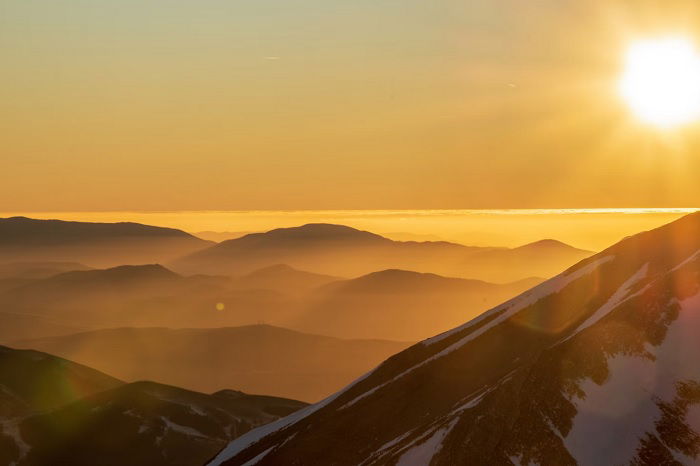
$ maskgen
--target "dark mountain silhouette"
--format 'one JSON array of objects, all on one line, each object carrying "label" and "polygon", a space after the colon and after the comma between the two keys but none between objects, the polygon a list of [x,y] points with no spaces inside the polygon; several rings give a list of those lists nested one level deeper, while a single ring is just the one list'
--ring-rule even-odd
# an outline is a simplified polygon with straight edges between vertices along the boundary
[{"label": "dark mountain silhouette", "polygon": [[22,466],[63,464],[70,465],[142,465],[201,464],[231,440],[255,427],[287,415],[303,407],[306,403],[281,398],[251,395],[227,389],[209,395],[151,382],[138,382],[129,384],[82,365],[41,352],[0,347],[0,464],[14,464]]},{"label": "dark mountain silhouette", "polygon": [[270,422],[304,407],[306,403],[281,398],[249,395],[241,392],[226,390],[209,395],[151,382],[136,382],[90,396],[55,410],[15,421],[25,450],[20,453],[18,464],[22,466],[56,464],[77,466],[110,465],[134,465],[153,466],[202,464],[226,443],[253,428]]},{"label": "dark mountain silhouette", "polygon": [[148,379],[206,392],[210,392],[233,386],[246,392],[275,395],[310,401],[315,401],[338,389],[368,369],[398,351],[407,347],[409,343],[375,340],[345,340],[317,335],[312,335],[265,325],[243,327],[200,329],[130,328],[98,330],[71,335],[17,342],[13,346],[45,350],[108,372],[126,381]]},{"label": "dark mountain silhouette", "polygon": [[444,275],[486,280],[496,282],[509,282],[532,276],[550,276],[592,253],[567,246],[559,242],[557,248],[548,243],[515,249],[470,247],[448,242],[432,242],[394,241],[375,234],[340,225],[318,224],[309,224],[300,227],[276,229],[265,233],[255,233],[236,239],[226,241],[176,260],[171,265],[174,270],[186,273],[201,273],[231,275],[242,274],[267,266],[283,263],[299,269],[337,276],[356,276],[391,268],[437,273]]},{"label": "dark mountain silhouette", "polygon": [[0,418],[15,417],[52,409],[77,400],[82,397],[119,386],[122,382],[96,370],[64,359],[34,350],[21,350],[0,346]]},{"label": "dark mountain silhouette", "polygon": [[0,262],[59,261],[79,262],[92,267],[108,267],[124,264],[140,264],[162,262],[205,248],[213,243],[195,237],[180,230],[150,226],[134,223],[92,223],[55,220],[39,220],[22,217],[0,218]]},{"label": "dark mountain silhouette", "polygon": [[416,341],[448,329],[477,315],[490,307],[530,288],[543,280],[532,278],[509,284],[499,285],[476,280],[443,277],[439,275],[398,270],[385,270],[354,279],[334,282],[321,287],[305,300],[305,306],[297,318],[290,321],[291,326],[305,331],[346,338],[380,338],[404,341]]},{"label": "dark mountain silhouette", "polygon": [[661,228],[630,237],[461,326],[407,348],[326,400],[242,437],[231,443],[212,464],[242,465],[248,461],[259,465],[458,464],[634,464],[697,464],[700,459],[700,426],[697,415],[700,399],[700,214],[692,214]]}]

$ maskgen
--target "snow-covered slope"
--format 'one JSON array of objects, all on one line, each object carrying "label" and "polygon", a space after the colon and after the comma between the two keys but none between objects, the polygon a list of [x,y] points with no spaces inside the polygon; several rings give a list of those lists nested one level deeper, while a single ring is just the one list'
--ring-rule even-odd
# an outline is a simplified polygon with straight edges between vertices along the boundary
[{"label": "snow-covered slope", "polygon": [[375,464],[409,465],[500,464],[588,465],[609,464],[700,464],[700,214],[692,214],[664,227],[628,238],[462,326],[417,344],[398,354],[329,399],[238,438],[222,451],[210,464],[308,465],[327,464],[344,465]]}]

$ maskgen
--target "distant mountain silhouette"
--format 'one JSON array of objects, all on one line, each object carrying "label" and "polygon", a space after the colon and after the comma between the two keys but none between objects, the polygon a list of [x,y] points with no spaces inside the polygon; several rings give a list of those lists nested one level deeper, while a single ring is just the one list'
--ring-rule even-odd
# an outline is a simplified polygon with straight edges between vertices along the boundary
[{"label": "distant mountain silhouette", "polygon": [[548,241],[514,249],[470,247],[448,242],[409,242],[394,241],[372,233],[340,225],[320,224],[309,224],[298,227],[277,229],[264,233],[250,234],[238,239],[226,241],[181,258],[171,263],[174,270],[186,273],[202,273],[228,275],[238,275],[271,265],[283,263],[295,268],[328,275],[347,276],[356,276],[391,268],[437,273],[450,276],[479,279],[497,282],[509,282],[532,276],[549,276],[592,254],[560,243],[554,246]]},{"label": "distant mountain silhouette", "polygon": [[39,220],[22,217],[0,218],[0,262],[59,261],[79,262],[92,267],[107,267],[124,264],[138,264],[162,262],[202,249],[212,244],[179,230],[150,226],[134,223],[92,223],[55,220]]},{"label": "distant mountain silhouette", "polygon": [[265,325],[243,327],[200,329],[129,328],[99,330],[71,335],[17,342],[13,346],[46,350],[109,372],[124,380],[131,381],[149,379],[206,392],[232,387],[253,393],[274,395],[310,401],[315,401],[339,388],[385,358],[406,347],[409,343],[374,340],[346,340],[302,333]]},{"label": "distant mountain silhouette", "polygon": [[271,266],[238,278],[207,276],[181,276],[159,265],[142,265],[62,273],[42,280],[0,282],[0,309],[7,309],[0,333],[0,342],[54,336],[101,328],[118,327],[152,327],[156,326],[204,328],[247,325],[263,322],[308,332],[346,338],[374,338],[405,341],[414,341],[450,327],[526,289],[541,280],[532,278],[509,284],[499,285],[478,281],[396,270],[383,271],[348,280],[296,270],[284,265]]},{"label": "distant mountain silhouette", "polygon": [[276,264],[252,272],[241,277],[236,278],[233,282],[233,287],[239,289],[246,289],[250,290],[255,289],[270,290],[294,294],[302,294],[322,285],[338,280],[338,277],[319,274],[297,270],[285,264]]},{"label": "distant mountain silhouette", "polygon": [[[46,279],[23,282],[0,293],[0,308],[10,310],[14,314],[20,314],[43,319],[35,322],[44,325],[50,323],[87,328],[97,328],[106,326],[151,324],[164,325],[177,325],[188,320],[198,322],[202,325],[220,322],[224,316],[215,313],[216,304],[232,293],[229,289],[230,279],[223,277],[201,276],[183,277],[157,264],[134,266],[121,266],[109,269],[68,272],[50,277]],[[43,335],[38,328],[35,336]],[[207,315],[214,319],[208,323]],[[0,338],[6,333],[0,330]]]},{"label": "distant mountain silhouette", "polygon": [[396,464],[401,465],[514,464],[589,465],[612,464],[650,465],[697,464],[700,460],[700,425],[697,420],[700,404],[700,214],[693,214],[658,229],[635,235],[581,262],[549,280],[458,327],[421,342],[396,355],[326,400],[242,437],[231,443],[211,464],[241,465],[252,459],[259,466],[286,464]]},{"label": "distant mountain silhouette", "polygon": [[291,326],[305,331],[347,338],[380,338],[404,341],[415,341],[448,329],[480,313],[497,303],[514,296],[530,288],[543,280],[535,278],[526,279],[512,284],[499,285],[476,280],[443,277],[438,275],[399,270],[385,270],[350,280],[337,281],[319,288],[304,301],[305,307],[298,317],[290,322]]},{"label": "distant mountain silhouette", "polygon": [[350,280],[299,271],[285,265],[271,266],[238,278],[203,276],[183,277],[159,265],[142,265],[62,273],[42,280],[0,281],[0,308],[7,309],[0,332],[0,342],[54,336],[99,328],[168,326],[201,328],[248,325],[261,322],[344,338],[374,338],[405,341],[413,341],[452,326],[502,300],[513,296],[540,280],[531,278],[511,284],[497,285],[476,280],[467,280],[396,270],[383,271]]},{"label": "distant mountain silhouette", "polygon": [[0,279],[38,279],[47,278],[57,274],[72,271],[82,271],[91,269],[83,264],[74,262],[13,262],[0,264]]},{"label": "distant mountain silhouette", "polygon": [[227,240],[239,238],[246,235],[252,233],[249,231],[236,232],[226,231],[200,231],[192,233],[199,238],[209,241],[219,242]]}]

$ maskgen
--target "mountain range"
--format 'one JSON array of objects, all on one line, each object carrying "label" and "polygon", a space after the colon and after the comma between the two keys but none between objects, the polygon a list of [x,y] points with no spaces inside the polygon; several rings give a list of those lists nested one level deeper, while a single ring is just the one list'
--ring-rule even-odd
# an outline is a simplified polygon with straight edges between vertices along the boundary
[{"label": "mountain range", "polygon": [[346,340],[324,336],[307,334],[267,325],[256,325],[247,327],[192,329],[140,328],[105,329],[61,336],[12,342],[13,347],[36,349],[60,356],[106,372],[126,381],[151,380],[199,391],[210,392],[232,387],[251,393],[270,394],[308,401],[316,401],[341,388],[363,372],[410,345],[410,343],[380,340]]},{"label": "mountain range", "polygon": [[423,341],[395,355],[329,398],[235,440],[210,463],[214,465],[334,464],[339,465],[380,464],[403,465],[509,464],[575,465],[626,464],[636,465],[699,464],[700,450],[700,214],[692,214],[663,227],[632,236],[460,326]]},{"label": "mountain range", "polygon": [[285,265],[270,266],[236,278],[200,275],[182,276],[158,264],[65,272],[42,279],[23,279],[0,291],[0,307],[4,325],[0,330],[0,342],[52,336],[94,329],[120,327],[216,327],[250,325],[261,322],[344,338],[355,338],[415,341],[447,329],[506,299],[525,290],[542,279],[532,278],[508,284],[499,284],[398,270],[387,270],[348,280],[297,270]]},{"label": "mountain range", "polygon": [[198,273],[222,275],[239,275],[282,262],[295,268],[333,276],[352,277],[387,269],[399,269],[433,273],[451,276],[484,280],[499,283],[510,282],[533,276],[548,277],[592,254],[554,240],[546,240],[513,249],[474,247],[441,241],[434,242],[394,241],[376,234],[341,225],[323,224],[309,224],[298,227],[276,229],[263,233],[254,233],[235,239],[225,241],[170,262],[171,269],[183,273]]},{"label": "mountain range", "polygon": [[117,379],[79,364],[41,352],[0,347],[0,464],[24,466],[63,465],[81,466],[106,465],[187,465],[203,463],[231,440],[255,427],[287,415],[303,407],[305,403],[281,398],[251,395],[231,390],[225,390],[209,395],[151,382],[124,383]]},{"label": "mountain range", "polygon": [[203,240],[180,230],[145,225],[134,223],[100,223],[74,222],[58,220],[41,220],[22,217],[0,218],[0,263],[19,262],[78,262],[91,267],[110,267],[127,264],[162,263],[207,247],[215,243]]}]

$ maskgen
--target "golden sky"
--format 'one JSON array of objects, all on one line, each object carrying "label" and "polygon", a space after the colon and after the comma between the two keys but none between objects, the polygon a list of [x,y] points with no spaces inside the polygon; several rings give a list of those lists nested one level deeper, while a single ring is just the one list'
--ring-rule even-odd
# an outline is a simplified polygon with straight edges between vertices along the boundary
[{"label": "golden sky", "polygon": [[0,0],[0,81],[2,149],[0,161],[0,211],[332,209],[405,209],[615,207],[693,207],[700,198],[700,125],[669,132],[652,128],[632,116],[615,91],[624,51],[631,40],[676,32],[696,40],[700,34],[700,3],[695,0],[486,0],[300,0],[295,2],[219,0]]}]

